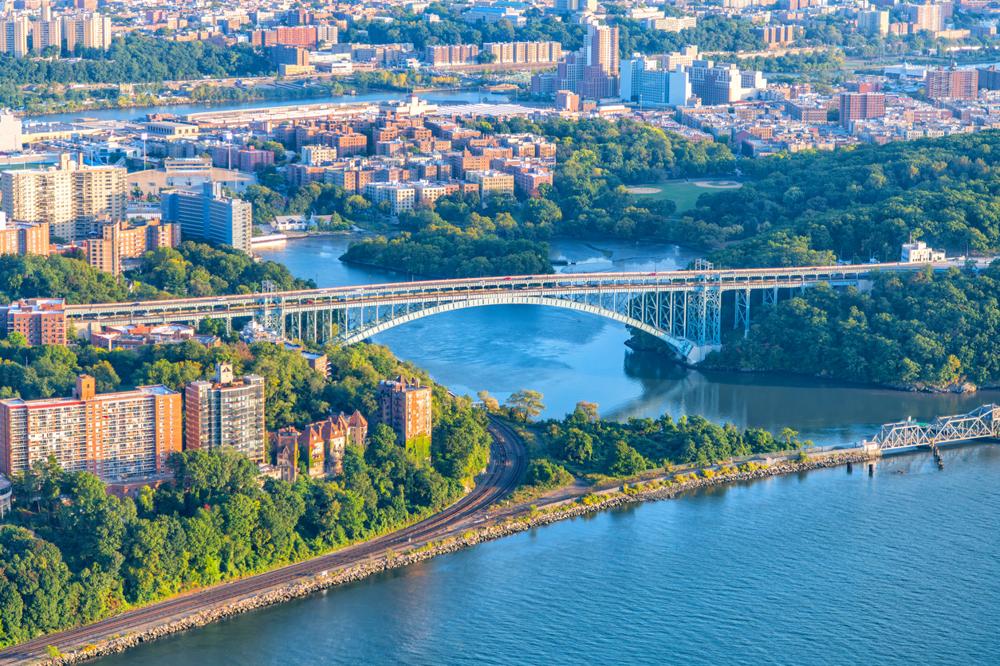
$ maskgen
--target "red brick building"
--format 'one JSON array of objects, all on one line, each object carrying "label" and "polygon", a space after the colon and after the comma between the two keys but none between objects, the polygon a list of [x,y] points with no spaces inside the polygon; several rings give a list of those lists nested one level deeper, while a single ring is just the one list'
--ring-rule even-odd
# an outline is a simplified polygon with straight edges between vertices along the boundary
[{"label": "red brick building", "polygon": [[405,445],[408,451],[420,459],[429,455],[432,427],[432,392],[430,387],[421,386],[419,380],[412,382],[401,377],[394,380],[380,382],[378,392],[381,422],[391,427],[396,433],[399,443]]},{"label": "red brick building", "polygon": [[18,332],[25,337],[29,345],[66,345],[66,337],[65,300],[60,298],[34,298],[16,301],[5,308],[0,308],[7,335]]}]

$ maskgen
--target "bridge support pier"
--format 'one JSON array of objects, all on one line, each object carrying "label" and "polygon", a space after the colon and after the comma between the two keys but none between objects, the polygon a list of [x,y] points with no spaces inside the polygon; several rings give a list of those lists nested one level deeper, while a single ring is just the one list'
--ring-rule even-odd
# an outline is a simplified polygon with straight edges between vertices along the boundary
[{"label": "bridge support pier", "polygon": [[702,362],[710,353],[721,350],[722,346],[721,344],[707,344],[692,347],[686,357],[687,362],[692,365]]},{"label": "bridge support pier", "polygon": [[734,329],[738,329],[742,324],[744,337],[748,337],[750,322],[750,289],[735,291],[734,325]]}]

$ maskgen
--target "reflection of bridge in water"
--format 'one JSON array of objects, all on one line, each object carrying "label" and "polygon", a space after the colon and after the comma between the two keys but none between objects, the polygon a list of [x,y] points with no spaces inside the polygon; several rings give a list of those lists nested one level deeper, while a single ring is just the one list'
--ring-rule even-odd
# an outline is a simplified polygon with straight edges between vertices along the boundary
[{"label": "reflection of bridge in water", "polygon": [[872,440],[862,443],[867,446],[873,446],[882,451],[921,447],[928,447],[935,451],[938,445],[983,439],[1000,439],[1000,405],[987,404],[965,414],[939,417],[928,423],[922,423],[909,419],[905,421],[883,425],[879,433]]},{"label": "reflection of bridge in water", "polygon": [[460,309],[499,305],[539,305],[577,310],[615,320],[663,340],[683,359],[695,363],[720,346],[724,312],[731,312],[733,328],[749,331],[751,306],[774,304],[781,294],[825,283],[838,287],[862,285],[877,273],[948,268],[951,263],[929,264],[896,263],[863,265],[727,270],[715,270],[702,266],[699,270],[644,273],[590,273],[453,279],[154,301],[67,306],[67,318],[76,324],[195,323],[207,319],[222,320],[231,326],[234,319],[251,318],[289,337],[318,342],[339,340],[350,345],[415,319]]}]

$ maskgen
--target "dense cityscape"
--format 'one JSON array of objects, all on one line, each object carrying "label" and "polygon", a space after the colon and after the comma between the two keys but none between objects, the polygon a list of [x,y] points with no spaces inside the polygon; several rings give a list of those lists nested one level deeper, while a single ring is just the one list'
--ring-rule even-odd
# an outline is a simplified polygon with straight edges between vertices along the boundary
[{"label": "dense cityscape", "polygon": [[[951,585],[954,619],[994,610],[968,582],[994,573],[960,526],[904,544],[885,534],[872,550],[891,554],[858,564],[846,541],[883,531],[864,517],[865,533],[837,540],[867,501],[885,507],[901,492],[948,498],[953,513],[989,522],[988,481],[1000,428],[1000,5],[991,1],[803,0],[359,0],[0,0],[0,664],[114,662],[116,652],[152,663],[236,659],[250,663],[380,662],[395,663],[598,663],[682,660],[688,662],[849,663],[851,652],[823,652],[786,637],[763,653],[770,629],[738,615],[761,602],[786,633],[804,606],[764,591],[748,568],[746,594],[707,612],[657,569],[711,567],[686,527],[660,531],[690,510],[717,551],[734,549],[729,515],[772,534],[802,517],[786,509],[807,494],[844,498],[841,510],[800,529],[781,558],[806,562],[818,543],[829,572],[815,574],[818,631],[867,631],[845,619],[903,610],[898,639],[880,636],[873,662],[994,663],[997,640],[945,620],[955,644],[924,643],[924,616],[938,615],[918,580],[859,604],[835,571],[870,568],[873,591],[895,576],[884,562],[942,552],[984,568]],[[319,598],[310,594],[391,570],[442,581],[441,608],[458,601],[481,570],[468,558],[494,557],[507,546],[541,568],[492,594],[521,611],[546,606],[555,632],[537,654],[502,640],[496,608],[470,613],[438,636],[424,636],[382,601],[339,606],[337,599],[399,594],[387,576]],[[604,575],[604,561],[573,563],[575,532],[614,551],[629,543],[657,573]],[[670,597],[671,626],[615,610],[617,585]],[[210,636],[189,629],[307,595],[294,621],[267,628],[268,611],[243,617]],[[535,543],[560,532],[532,528],[611,509],[611,523],[561,523],[567,550],[535,552]],[[575,625],[551,608],[588,586],[601,591]],[[773,544],[744,537],[731,562],[759,563]],[[725,625],[748,641],[745,652],[720,653]],[[305,628],[348,623],[315,648]],[[770,579],[784,592],[794,570],[779,569]],[[652,513],[617,511],[632,503],[682,497],[642,507]],[[254,627],[241,657],[237,626]],[[624,520],[661,541],[635,540]],[[469,645],[449,632],[484,636],[483,645]],[[392,601],[400,609],[427,589]],[[366,609],[346,621],[343,607]]]}]

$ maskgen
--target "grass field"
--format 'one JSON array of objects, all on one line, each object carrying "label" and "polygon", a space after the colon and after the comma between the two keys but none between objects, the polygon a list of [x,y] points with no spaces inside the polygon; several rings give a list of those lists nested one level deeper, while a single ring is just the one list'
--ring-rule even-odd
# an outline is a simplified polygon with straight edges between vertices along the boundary
[{"label": "grass field", "polygon": [[712,185],[713,181],[707,180],[692,181],[680,180],[645,184],[635,186],[633,194],[638,199],[650,199],[659,200],[666,199],[673,200],[677,207],[677,212],[681,213],[693,208],[699,196],[704,193],[739,187],[741,184],[731,181],[716,181],[719,185]]}]

